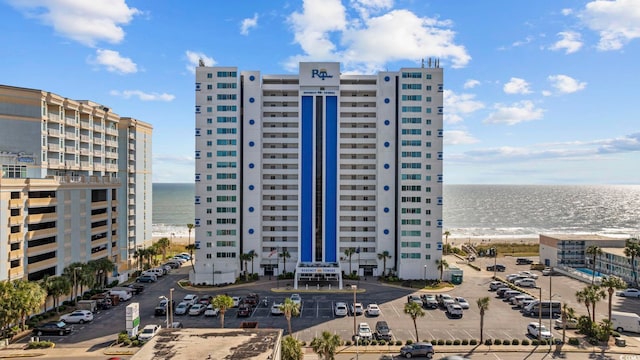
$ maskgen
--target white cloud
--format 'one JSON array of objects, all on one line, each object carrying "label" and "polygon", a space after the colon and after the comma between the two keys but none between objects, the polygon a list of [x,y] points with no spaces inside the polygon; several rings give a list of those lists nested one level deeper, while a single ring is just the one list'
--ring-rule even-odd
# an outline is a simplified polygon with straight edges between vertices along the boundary
[{"label": "white cloud", "polygon": [[598,49],[603,51],[618,50],[622,48],[625,44],[634,39],[640,38],[640,3],[636,0],[597,0],[587,3],[584,9],[580,12],[579,16],[590,29],[598,32],[600,36],[600,40],[598,44]]},{"label": "white cloud", "polygon": [[585,89],[587,84],[586,82],[581,82],[569,76],[560,74],[561,75],[552,75],[548,77],[548,79],[556,90],[561,93],[573,93]]},{"label": "white cloud", "polygon": [[253,18],[244,18],[241,24],[241,34],[244,35],[248,35],[249,33],[249,29],[254,28],[257,26],[258,16],[256,12],[253,17]]},{"label": "white cloud", "polygon": [[368,18],[371,13],[379,12],[385,10],[392,9],[394,0],[351,0],[351,6],[359,12],[360,16],[364,18]]},{"label": "white cloud", "polygon": [[443,143],[446,145],[455,145],[474,144],[480,141],[464,130],[448,130],[444,132]]},{"label": "white cloud", "polygon": [[[302,13],[295,12],[290,15],[289,20],[294,30],[294,41],[302,47],[303,54],[291,57],[288,61],[287,68],[296,69],[299,61],[339,61],[343,63],[344,71],[352,71],[357,68],[359,73],[370,73],[384,68],[385,63],[400,60],[411,60],[417,62],[421,59],[432,57],[440,58],[442,62],[450,62],[453,68],[465,67],[471,59],[464,46],[454,43],[455,32],[450,29],[451,22],[440,20],[436,18],[420,17],[407,10],[392,10],[378,16],[361,16],[348,22],[345,8],[340,0],[305,0]],[[386,9],[387,3],[383,1],[358,1],[356,5],[369,4],[376,4],[375,10]]]},{"label": "white cloud", "polygon": [[117,51],[104,49],[96,49],[96,56],[93,61],[97,64],[106,67],[108,71],[113,72],[124,74],[135,73],[138,71],[137,66],[130,58],[122,57]]},{"label": "white cloud", "polygon": [[457,94],[451,90],[444,90],[444,108],[445,110],[444,121],[451,124],[458,123],[464,121],[463,117],[484,108],[485,106],[482,102],[475,100],[475,94]]},{"label": "white cloud", "polygon": [[547,97],[552,95],[552,92],[547,90],[544,90],[541,92],[543,96]]},{"label": "white cloud", "polygon": [[466,81],[463,86],[464,89],[470,89],[475,87],[481,84],[480,83],[478,80],[472,79],[470,79]]},{"label": "white cloud", "polygon": [[175,96],[171,94],[163,93],[147,93],[140,90],[125,90],[123,91],[114,90],[110,91],[111,96],[116,96],[128,99],[135,97],[142,101],[160,101],[169,102],[174,100]]},{"label": "white cloud", "polygon": [[529,88],[529,84],[526,80],[519,78],[512,77],[509,82],[504,85],[503,88],[504,92],[508,94],[527,94],[532,92]]},{"label": "white cloud", "polygon": [[512,43],[513,48],[514,47],[517,47],[525,45],[531,43],[534,39],[534,37],[532,36],[528,36],[523,40],[519,40]]},{"label": "white cloud", "polygon": [[580,33],[572,31],[567,31],[563,32],[559,32],[557,35],[561,38],[557,42],[550,47],[551,50],[560,50],[564,49],[566,54],[570,54],[576,52],[581,48],[583,44]]},{"label": "white cloud", "polygon": [[195,73],[195,68],[199,66],[200,59],[204,62],[205,66],[213,66],[217,63],[214,59],[201,52],[187,50],[185,54],[187,59],[186,69],[192,73]]},{"label": "white cloud", "polygon": [[498,104],[494,105],[495,111],[488,116],[483,122],[490,124],[499,124],[514,125],[523,122],[537,120],[542,118],[544,110],[535,107],[532,101],[524,100],[510,105]]},{"label": "white cloud", "polygon": [[126,25],[137,15],[141,13],[138,9],[130,7],[122,0],[94,0],[88,1],[74,0],[10,0],[9,2],[15,7],[23,11],[27,17],[37,18],[47,25],[52,26],[56,32],[63,36],[89,46],[95,46],[98,41],[106,41],[110,43],[120,43],[123,39],[125,34],[122,25]]},{"label": "white cloud", "polygon": [[568,8],[566,8],[561,10],[562,15],[568,16],[569,15],[573,14],[573,10]]}]

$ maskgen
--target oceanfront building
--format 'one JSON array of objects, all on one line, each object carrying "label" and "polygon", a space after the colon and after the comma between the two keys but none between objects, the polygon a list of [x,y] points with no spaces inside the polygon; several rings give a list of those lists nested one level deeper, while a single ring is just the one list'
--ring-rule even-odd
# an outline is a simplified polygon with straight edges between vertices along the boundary
[{"label": "oceanfront building", "polygon": [[108,258],[115,263],[116,269],[109,277],[125,279],[128,270],[132,268],[132,256],[137,244],[151,239],[151,125],[131,118],[122,118],[107,107],[88,100],[72,100],[48,91],[0,85],[0,240],[0,280],[38,280],[46,276],[60,275],[65,267],[72,263]]},{"label": "oceanfront building", "polygon": [[[443,69],[429,60],[428,66],[380,72],[374,75],[342,75],[339,62],[300,62],[298,75],[263,75],[258,71],[240,71],[235,67],[196,67],[195,144],[196,171],[195,218],[196,268],[190,279],[195,283],[231,283],[244,271],[273,275],[296,271],[295,287],[299,280],[341,281],[341,271],[373,276],[391,272],[404,279],[438,278],[437,262],[442,254],[443,124]],[[244,253],[248,260],[240,261]]]}]

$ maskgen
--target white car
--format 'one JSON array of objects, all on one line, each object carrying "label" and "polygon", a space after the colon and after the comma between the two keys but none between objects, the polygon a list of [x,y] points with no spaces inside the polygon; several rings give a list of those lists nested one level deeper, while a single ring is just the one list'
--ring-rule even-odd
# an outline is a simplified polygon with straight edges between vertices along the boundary
[{"label": "white car", "polygon": [[532,337],[537,339],[539,334],[541,339],[551,339],[552,337],[551,331],[547,329],[544,325],[540,326],[538,322],[532,322],[528,324],[527,329],[527,333],[532,336]]},{"label": "white car", "polygon": [[367,308],[366,309],[366,314],[369,316],[379,316],[380,314],[380,310],[377,304],[368,304]]},{"label": "white car", "polygon": [[335,311],[334,309],[335,315],[336,316],[347,316],[348,314],[348,309],[346,303],[342,302],[337,302],[335,305]]},{"label": "white car", "polygon": [[363,314],[364,309],[362,304],[360,303],[354,303],[356,304],[351,304],[350,309],[351,314],[354,316],[358,316]]},{"label": "white car", "polygon": [[208,304],[204,312],[204,316],[207,317],[217,317],[219,313],[219,309],[218,308],[214,308],[212,304]]},{"label": "white car", "polygon": [[535,280],[538,279],[538,275],[529,271],[520,271],[519,274],[528,277],[526,278],[531,278]]},{"label": "white car", "polygon": [[205,311],[206,307],[206,306],[200,303],[197,303],[190,307],[188,314],[191,316],[198,316],[202,314]]},{"label": "white car", "polygon": [[189,304],[185,302],[181,302],[175,307],[174,312],[174,314],[177,315],[183,315],[187,314],[188,311],[190,306],[189,305]]},{"label": "white car", "polygon": [[367,323],[360,323],[358,327],[358,336],[362,339],[368,339],[368,340],[372,339],[372,331],[370,327]]},{"label": "white car", "polygon": [[274,302],[271,308],[271,315],[282,315],[284,314],[282,310],[281,309],[282,303],[276,303]]},{"label": "white car", "polygon": [[162,326],[158,325],[146,325],[142,330],[138,336],[138,340],[145,342],[149,340],[155,336]]},{"label": "white car", "polygon": [[[578,327],[578,320],[574,318],[570,319],[567,319],[566,325],[566,329],[577,329]],[[557,329],[563,329],[565,325],[562,320],[563,319],[557,319],[556,318],[554,327]]]},{"label": "white car", "polygon": [[301,305],[302,301],[302,299],[300,295],[298,294],[292,294],[290,297],[291,301],[299,305]]},{"label": "white car", "polygon": [[446,309],[447,314],[451,317],[462,318],[463,316],[463,310],[461,306],[457,304],[449,304]]},{"label": "white car", "polygon": [[238,307],[241,301],[241,297],[237,296],[232,296],[233,303],[233,307]]},{"label": "white car", "polygon": [[198,295],[192,294],[188,294],[184,297],[182,302],[184,302],[191,306],[199,302],[199,298]]},{"label": "white car", "polygon": [[467,300],[462,297],[455,297],[454,299],[457,304],[463,309],[469,309],[470,306]]},{"label": "white car", "polygon": [[627,288],[627,289],[620,291],[616,292],[616,295],[622,297],[636,297],[640,298],[640,290],[633,288]]},{"label": "white car", "polygon": [[59,320],[69,324],[74,323],[84,324],[84,323],[93,321],[94,317],[93,313],[88,310],[76,310],[68,314],[62,315]]}]

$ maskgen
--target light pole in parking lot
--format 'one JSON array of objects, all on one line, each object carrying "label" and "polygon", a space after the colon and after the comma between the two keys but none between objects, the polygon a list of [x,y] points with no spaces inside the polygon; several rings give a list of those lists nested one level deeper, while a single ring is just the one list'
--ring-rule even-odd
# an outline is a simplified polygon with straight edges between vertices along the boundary
[{"label": "light pole in parking lot", "polygon": [[497,249],[498,248],[494,247],[492,249],[494,257],[494,269],[493,267],[494,273],[494,281],[496,277],[497,265]]},{"label": "light pole in parking lot", "polygon": [[539,291],[539,305],[538,303],[539,311],[539,319],[537,337],[539,342],[541,340],[541,336],[542,316],[542,288],[540,287],[536,287]]},{"label": "light pole in parking lot", "polygon": [[[549,279],[549,299],[550,319],[550,324],[549,331],[551,332],[553,328],[552,324],[553,314],[553,307],[552,300],[553,296],[552,289],[552,277],[550,274]],[[550,352],[552,349],[552,343],[550,340]],[[551,266],[551,270],[553,271],[553,269]]]},{"label": "light pole in parking lot", "polygon": [[426,289],[427,285],[427,264],[425,264],[424,267],[424,278],[425,284],[424,286]]},{"label": "light pole in parking lot", "polygon": [[165,311],[166,313],[166,327],[168,328],[172,327],[170,325],[170,301],[167,297],[163,296],[159,296],[159,299],[162,299],[166,301]]},{"label": "light pole in parking lot", "polygon": [[356,352],[356,358],[354,359],[358,360],[359,358],[358,343],[360,339],[361,338],[357,335],[354,336]]},{"label": "light pole in parking lot", "polygon": [[357,337],[356,318],[355,306],[356,302],[356,297],[357,285],[353,284],[352,283],[353,295],[353,309],[352,313],[353,317],[353,327],[354,339]]},{"label": "light pole in parking lot", "polygon": [[170,288],[169,291],[169,307],[168,305],[169,313],[169,318],[171,325],[172,327],[173,325],[173,310],[174,312],[173,305],[173,300],[172,296],[174,289],[175,288]]}]

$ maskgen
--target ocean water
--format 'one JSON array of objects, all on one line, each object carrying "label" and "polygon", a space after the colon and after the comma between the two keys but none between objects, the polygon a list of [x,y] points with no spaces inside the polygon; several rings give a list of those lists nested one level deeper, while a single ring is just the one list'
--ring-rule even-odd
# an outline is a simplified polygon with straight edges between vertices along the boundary
[{"label": "ocean water", "polygon": [[[445,185],[443,211],[444,229],[449,231],[452,237],[493,238],[518,236],[527,237],[537,237],[540,233],[549,234],[576,233],[597,234],[623,237],[640,233],[640,185]],[[194,222],[195,215],[194,198],[194,184],[153,183],[153,236],[169,236],[173,233],[184,236],[188,234],[186,224]]]}]

